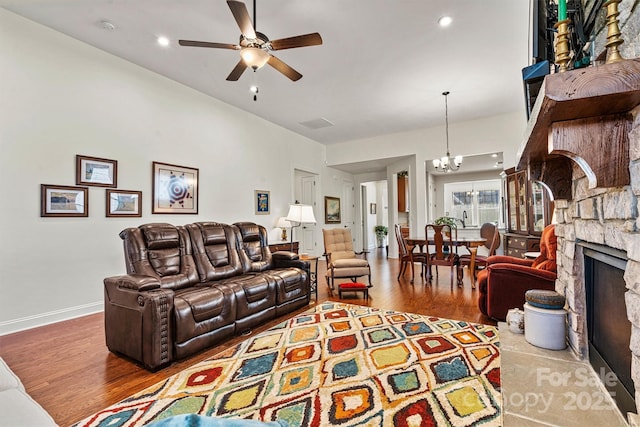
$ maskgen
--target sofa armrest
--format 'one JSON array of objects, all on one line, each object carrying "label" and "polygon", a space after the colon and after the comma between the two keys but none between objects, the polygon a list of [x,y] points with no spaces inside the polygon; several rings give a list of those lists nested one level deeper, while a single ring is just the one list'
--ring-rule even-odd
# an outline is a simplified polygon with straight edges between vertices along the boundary
[{"label": "sofa armrest", "polygon": [[[487,266],[486,272],[486,314],[495,319],[504,320],[509,309],[514,308],[522,308],[525,302],[525,294],[527,290],[536,289],[555,290],[555,281],[557,277],[556,273],[514,264],[504,263],[498,263]],[[481,288],[480,293],[485,292]]]},{"label": "sofa armrest", "polygon": [[299,255],[297,253],[288,251],[278,251],[273,253],[272,254],[272,258],[275,260],[295,260],[299,259]]},{"label": "sofa armrest", "polygon": [[495,264],[500,263],[504,263],[512,265],[519,265],[529,267],[533,264],[533,260],[514,257],[502,255],[495,255],[487,258],[487,265]]},{"label": "sofa armrest", "polygon": [[296,267],[308,272],[310,271],[310,265],[309,261],[300,260],[298,254],[291,252],[283,251],[279,251],[272,254],[272,258],[274,262],[274,268],[285,268]]},{"label": "sofa armrest", "polygon": [[[125,275],[104,279],[104,297],[105,335],[107,347],[112,351],[125,355],[143,364],[147,369],[154,370],[171,362],[174,357],[173,343],[175,338],[173,313],[174,301],[174,290],[159,288],[159,281],[156,288],[148,290],[142,290],[145,280],[136,280],[136,275]],[[137,278],[149,278],[149,276],[138,276]],[[136,288],[136,284],[142,285]]]},{"label": "sofa armrest", "polygon": [[108,277],[104,279],[105,285],[112,286],[142,292],[160,288],[160,282],[156,277],[143,275],[124,275]]},{"label": "sofa armrest", "polygon": [[4,426],[32,426],[58,426],[53,419],[35,400],[28,395],[22,383],[15,373],[11,370],[4,360],[0,356],[0,424]]},{"label": "sofa armrest", "polygon": [[522,280],[528,281],[532,280],[553,281],[557,278],[557,274],[555,272],[533,268],[522,265],[506,263],[495,263],[487,267],[489,271],[488,274],[489,280],[494,281],[494,278],[501,277],[508,278],[509,283],[510,282]]}]

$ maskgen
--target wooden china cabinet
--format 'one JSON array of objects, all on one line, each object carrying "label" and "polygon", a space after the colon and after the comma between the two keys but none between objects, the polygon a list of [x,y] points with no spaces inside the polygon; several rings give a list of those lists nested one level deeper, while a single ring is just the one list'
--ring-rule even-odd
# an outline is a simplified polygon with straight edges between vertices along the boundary
[{"label": "wooden china cabinet", "polygon": [[538,182],[530,182],[526,171],[516,171],[514,167],[506,171],[507,215],[507,231],[504,237],[504,254],[523,258],[526,252],[536,252],[540,250],[539,242],[542,231],[551,221],[552,204],[543,185]]},{"label": "wooden china cabinet", "polygon": [[292,243],[290,242],[282,242],[270,244],[268,245],[271,252],[284,251],[291,251],[295,253],[299,253],[299,243],[300,242],[296,241]]}]

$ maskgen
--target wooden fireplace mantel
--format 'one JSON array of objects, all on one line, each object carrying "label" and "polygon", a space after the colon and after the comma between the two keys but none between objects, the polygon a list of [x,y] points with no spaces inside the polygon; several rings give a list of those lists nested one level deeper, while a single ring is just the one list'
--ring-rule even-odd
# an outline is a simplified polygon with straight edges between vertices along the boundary
[{"label": "wooden fireplace mantel", "polygon": [[530,116],[524,139],[518,152],[518,170],[528,169],[530,179],[543,182],[550,188],[556,199],[571,199],[571,161],[576,162],[584,172],[589,182],[589,188],[623,186],[629,184],[629,145],[628,136],[632,122],[631,111],[640,104],[640,58],[549,75],[545,78]]}]

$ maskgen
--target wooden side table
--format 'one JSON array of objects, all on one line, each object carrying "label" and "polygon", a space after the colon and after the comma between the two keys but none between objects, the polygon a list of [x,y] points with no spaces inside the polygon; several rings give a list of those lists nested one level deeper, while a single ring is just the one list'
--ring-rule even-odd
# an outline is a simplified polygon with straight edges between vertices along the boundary
[{"label": "wooden side table", "polygon": [[306,255],[300,255],[299,259],[305,261],[309,261],[310,265],[310,291],[315,293],[315,299],[317,303],[318,297],[317,274],[318,263],[319,257],[305,254]]},{"label": "wooden side table", "polygon": [[292,247],[291,242],[282,242],[270,244],[268,245],[271,252],[284,251],[290,251],[296,253],[298,253],[299,247],[299,242],[295,241],[293,243],[293,250],[290,248]]}]

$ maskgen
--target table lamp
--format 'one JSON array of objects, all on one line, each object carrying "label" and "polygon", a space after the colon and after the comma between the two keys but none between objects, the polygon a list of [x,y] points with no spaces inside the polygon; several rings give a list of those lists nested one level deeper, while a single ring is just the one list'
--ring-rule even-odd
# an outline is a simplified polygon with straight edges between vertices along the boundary
[{"label": "table lamp", "polygon": [[302,224],[311,223],[315,225],[316,221],[314,214],[312,205],[294,204],[289,206],[290,208],[286,220],[291,223],[291,251],[293,251],[293,228],[298,227]]},{"label": "table lamp", "polygon": [[291,227],[291,223],[285,218],[287,217],[280,217],[277,222],[276,227],[281,229],[281,240],[286,242],[287,238],[287,228]]}]

